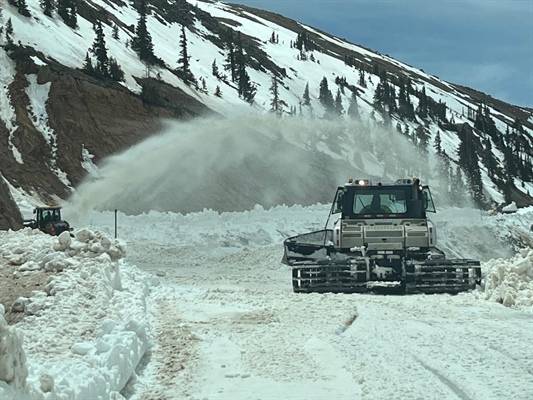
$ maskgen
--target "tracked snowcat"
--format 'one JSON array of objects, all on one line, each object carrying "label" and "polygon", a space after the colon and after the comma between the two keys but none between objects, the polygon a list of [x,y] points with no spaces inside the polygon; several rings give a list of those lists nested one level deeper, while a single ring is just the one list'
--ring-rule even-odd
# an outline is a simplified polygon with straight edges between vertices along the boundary
[{"label": "tracked snowcat", "polygon": [[[367,179],[352,180],[337,189],[325,229],[288,238],[284,243],[283,263],[292,266],[292,279],[294,292],[335,292],[339,293],[372,292],[403,294],[416,293],[457,293],[475,288],[481,279],[480,261],[467,259],[446,259],[445,253],[436,247],[436,228],[425,213],[436,212],[429,187],[421,184],[419,178],[399,179],[392,184],[373,183]],[[332,229],[327,228],[331,217],[337,217]]]}]

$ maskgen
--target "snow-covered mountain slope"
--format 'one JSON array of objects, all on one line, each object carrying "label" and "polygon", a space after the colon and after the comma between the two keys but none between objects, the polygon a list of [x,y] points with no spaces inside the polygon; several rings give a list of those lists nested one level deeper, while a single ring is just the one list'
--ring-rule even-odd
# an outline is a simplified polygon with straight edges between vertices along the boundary
[{"label": "snow-covered mountain slope", "polygon": [[[28,196],[33,192],[65,198],[93,168],[92,162],[100,165],[103,159],[151,134],[161,132],[160,124],[151,126],[146,118],[120,131],[112,130],[142,114],[152,119],[172,108],[172,113],[195,102],[227,118],[248,134],[253,142],[261,143],[263,135],[278,139],[283,147],[298,146],[313,155],[322,154],[326,165],[338,159],[346,163],[339,175],[356,173],[388,179],[416,174],[426,181],[440,181],[441,196],[451,198],[452,188],[467,185],[478,202],[504,203],[513,199],[521,206],[531,204],[532,182],[533,110],[510,105],[473,90],[450,83],[394,59],[275,14],[216,1],[136,1],[132,2],[93,0],[77,4],[75,27],[68,26],[57,10],[45,16],[38,0],[26,0],[29,16],[20,14],[12,4],[4,4],[0,24],[11,22],[14,31],[2,36],[0,72],[2,108],[0,123],[11,163],[2,167],[3,176],[14,188],[23,186]],[[92,85],[100,85],[106,89],[96,96],[76,95],[84,101],[71,110],[65,102],[59,112],[55,106],[58,81],[48,82],[45,71],[54,70],[57,63],[75,72],[76,83],[90,78]],[[95,54],[97,22],[101,23],[105,50],[124,73],[124,80],[118,85],[128,99],[112,102],[117,90],[112,79],[95,78],[78,71],[87,68],[88,58],[95,68],[99,62]],[[54,176],[54,186],[33,182],[25,186],[9,172],[15,167],[24,170],[36,152],[26,141],[30,131],[42,137],[41,143],[49,156],[32,169],[45,168]],[[145,22],[153,47],[153,61],[142,61],[133,44],[140,36],[141,9],[147,3]],[[103,99],[106,109],[93,111],[85,123],[62,125],[61,121]],[[244,175],[234,190],[242,192],[242,182],[251,180],[248,166],[242,163],[231,173]],[[210,136],[217,136],[233,128],[223,124],[211,124]],[[174,129],[194,133],[206,126],[200,121]],[[114,120],[113,103],[123,113],[127,104],[135,104],[121,120]],[[16,72],[23,69],[19,58],[23,58],[33,74]],[[182,93],[177,97],[161,92],[161,86]],[[17,100],[16,89],[25,86],[25,100]],[[26,58],[21,50],[30,48],[39,51]],[[233,57],[235,78],[228,67],[230,53]],[[307,204],[325,200],[321,193]],[[211,207],[228,210],[227,204],[218,203]],[[181,60],[185,48],[187,52],[187,67]],[[462,177],[457,175],[457,164],[462,168]],[[272,164],[272,159],[265,158],[263,164]],[[268,171],[270,177],[280,173]],[[203,137],[196,145],[206,143]],[[172,185],[163,189],[173,191]]]}]

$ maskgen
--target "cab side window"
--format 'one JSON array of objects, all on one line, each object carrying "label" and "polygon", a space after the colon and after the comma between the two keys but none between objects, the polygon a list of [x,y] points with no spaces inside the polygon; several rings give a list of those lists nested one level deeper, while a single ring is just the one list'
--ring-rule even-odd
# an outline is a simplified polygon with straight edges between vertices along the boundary
[{"label": "cab side window", "polygon": [[428,187],[424,187],[422,193],[423,205],[426,212],[436,212],[434,204],[431,193]]},{"label": "cab side window", "polygon": [[338,189],[332,207],[332,214],[341,213],[343,210],[344,189]]}]

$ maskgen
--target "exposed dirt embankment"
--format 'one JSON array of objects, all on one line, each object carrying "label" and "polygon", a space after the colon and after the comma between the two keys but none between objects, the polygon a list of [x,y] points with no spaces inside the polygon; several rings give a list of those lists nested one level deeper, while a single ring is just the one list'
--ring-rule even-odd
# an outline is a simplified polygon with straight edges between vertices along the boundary
[{"label": "exposed dirt embankment", "polygon": [[22,227],[22,216],[10,194],[9,189],[3,178],[0,172],[0,230],[14,229],[18,229]]},{"label": "exposed dirt embankment", "polygon": [[[55,198],[67,198],[72,188],[86,176],[87,172],[82,166],[84,149],[94,156],[92,162],[97,163],[107,156],[121,151],[158,132],[160,128],[159,118],[189,119],[204,114],[212,113],[208,108],[179,89],[154,79],[139,78],[139,83],[144,89],[142,95],[135,94],[119,83],[94,79],[78,70],[68,68],[46,57],[32,48],[24,47],[9,53],[14,62],[16,73],[13,81],[7,88],[11,104],[15,112],[14,131],[10,132],[5,122],[0,119],[0,173],[15,187],[39,194],[44,200],[53,202]],[[36,116],[32,114],[28,89],[32,80],[36,82],[39,91],[48,90],[45,113]],[[17,213],[12,202],[0,201],[0,229],[19,227],[9,217]],[[20,152],[22,163],[16,160],[10,143]],[[60,179],[61,172],[65,174],[65,179]]]},{"label": "exposed dirt embankment", "polygon": [[48,281],[48,278],[55,272],[50,272],[40,271],[29,274],[15,274],[20,265],[12,265],[0,255],[0,303],[5,307],[5,318],[8,324],[14,324],[22,320],[25,314],[12,308],[14,302],[21,297],[30,297],[33,291],[43,290]]}]

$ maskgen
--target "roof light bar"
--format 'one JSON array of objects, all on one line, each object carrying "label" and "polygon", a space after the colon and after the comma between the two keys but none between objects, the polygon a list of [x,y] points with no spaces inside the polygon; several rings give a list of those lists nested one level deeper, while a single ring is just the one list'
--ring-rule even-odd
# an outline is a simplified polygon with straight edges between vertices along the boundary
[{"label": "roof light bar", "polygon": [[410,179],[408,178],[406,179],[397,179],[395,182],[395,184],[400,185],[406,185],[411,184],[414,182]]},{"label": "roof light bar", "polygon": [[349,178],[347,183],[346,184],[346,185],[353,186],[366,186],[371,185],[371,181],[368,179],[357,179]]}]

